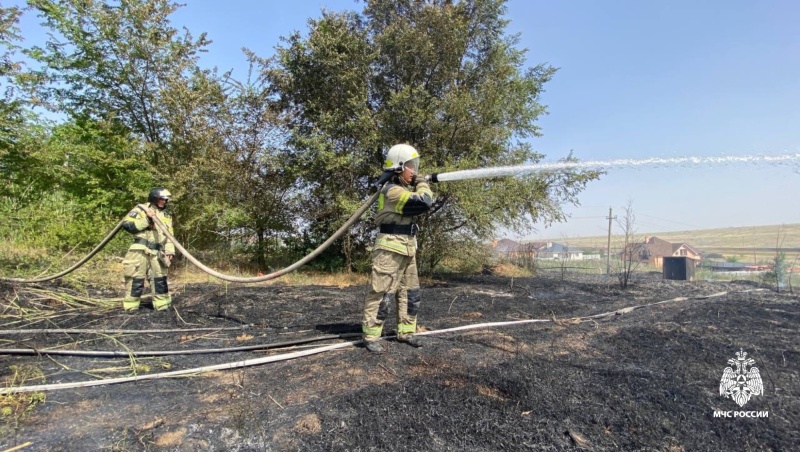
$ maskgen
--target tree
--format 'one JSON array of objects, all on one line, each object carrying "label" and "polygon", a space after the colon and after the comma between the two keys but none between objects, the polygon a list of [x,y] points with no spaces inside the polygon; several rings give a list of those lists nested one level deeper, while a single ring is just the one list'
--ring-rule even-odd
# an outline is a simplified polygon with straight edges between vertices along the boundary
[{"label": "tree", "polygon": [[222,185],[217,182],[233,182],[237,164],[235,152],[226,148],[223,133],[229,121],[222,120],[226,113],[226,97],[216,70],[201,70],[197,64],[198,57],[209,43],[204,33],[196,39],[186,30],[180,31],[170,25],[169,16],[181,5],[165,0],[125,0],[118,2],[91,0],[31,0],[31,5],[37,10],[52,33],[46,45],[25,50],[27,54],[41,66],[25,75],[26,87],[39,104],[77,119],[76,123],[106,123],[123,139],[134,139],[139,143],[140,163],[151,175],[152,183],[169,186],[175,197],[173,211],[178,220],[177,232],[179,240],[201,246],[226,240],[225,236],[217,233],[221,219],[230,213],[231,185]]},{"label": "tree", "polygon": [[[786,280],[791,278],[790,269],[790,265],[786,258],[786,253],[782,250],[785,237],[785,233],[779,231],[776,241],[775,255],[772,261],[772,270],[764,273],[763,278],[765,282],[773,283],[775,284],[776,292],[780,292],[781,288],[786,284]],[[789,281],[790,292],[792,290],[791,281]]]},{"label": "tree", "polygon": [[271,98],[268,85],[263,75],[253,72],[253,64],[259,60],[254,54],[247,52],[252,63],[247,80],[243,82],[229,79],[227,83],[226,113],[221,119],[224,126],[223,144],[230,152],[232,160],[228,183],[231,206],[224,230],[240,231],[240,240],[246,242],[255,237],[254,257],[260,268],[264,268],[268,265],[267,251],[274,257],[281,254],[280,240],[288,237],[295,229],[297,188],[292,168],[284,163],[291,157],[283,144],[285,132],[271,108]]},{"label": "tree", "polygon": [[[18,98],[13,80],[21,69],[21,63],[15,60],[15,54],[18,47],[17,42],[21,41],[20,31],[17,25],[22,11],[18,7],[4,8],[0,5],[0,79],[5,82],[0,98],[0,158],[5,158],[15,142],[16,132],[23,122],[21,103]],[[6,166],[0,161],[0,171],[6,170]]]},{"label": "tree", "polygon": [[623,290],[628,287],[632,275],[638,267],[640,262],[640,253],[644,244],[636,235],[636,219],[631,199],[624,209],[624,214],[621,219],[616,220],[623,232],[622,238],[620,262],[619,267],[616,272],[620,286]]},{"label": "tree", "polygon": [[[385,148],[406,141],[420,150],[424,172],[539,162],[543,157],[526,140],[539,135],[535,120],[547,110],[538,101],[543,86],[553,75],[556,69],[543,64],[524,69],[525,50],[517,49],[518,37],[505,35],[504,0],[468,0],[462,1],[368,0],[362,14],[324,12],[320,19],[310,20],[308,37],[295,33],[278,50],[277,58],[264,68],[277,98],[276,107],[290,129],[289,143],[296,152],[294,162],[308,191],[306,217],[310,230],[327,234],[365,198],[381,167]],[[534,222],[548,223],[564,219],[560,206],[564,202],[576,202],[576,194],[599,173],[567,171],[523,178],[444,184],[437,188],[437,201],[432,211],[420,220],[421,263],[430,270],[455,250],[484,243],[499,225],[516,231],[529,230]],[[351,243],[368,244],[367,230],[355,230]]]},{"label": "tree", "polygon": [[125,138],[112,124],[87,118],[77,118],[59,125],[29,125],[26,136],[15,144],[16,151],[24,157],[25,167],[13,167],[14,212],[26,218],[26,223],[37,222],[42,238],[37,244],[56,249],[68,249],[79,244],[92,247],[135,203],[142,202],[141,193],[146,193],[154,183],[153,177],[141,163],[141,152],[137,141]]},{"label": "tree", "polygon": [[31,173],[40,185],[38,191],[45,192],[59,190],[80,203],[87,212],[102,218],[119,217],[134,203],[142,202],[138,194],[147,190],[155,183],[153,177],[141,163],[141,154],[136,141],[128,138],[115,129],[113,124],[88,118],[75,118],[75,120],[54,126],[40,149],[31,152],[34,163]]},{"label": "tree", "polygon": [[42,66],[31,73],[31,87],[45,106],[70,115],[83,116],[110,121],[118,121],[147,143],[154,146],[151,163],[157,165],[160,161],[159,151],[165,151],[171,137],[167,125],[170,115],[165,97],[179,85],[191,85],[189,76],[197,71],[196,63],[199,54],[208,43],[204,34],[195,41],[186,29],[182,35],[169,24],[168,16],[180,6],[165,0],[124,0],[115,5],[95,0],[30,0],[30,4],[39,11],[45,25],[53,31],[44,48],[35,47],[25,52]]}]

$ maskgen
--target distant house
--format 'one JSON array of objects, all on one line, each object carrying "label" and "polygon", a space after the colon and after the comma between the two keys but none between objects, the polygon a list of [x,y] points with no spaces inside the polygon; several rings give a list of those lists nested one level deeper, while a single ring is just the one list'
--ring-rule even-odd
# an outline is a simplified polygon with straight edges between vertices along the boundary
[{"label": "distant house", "polygon": [[589,249],[583,248],[583,260],[598,260],[603,258],[605,250],[602,250],[594,248],[587,248]]},{"label": "distant house", "polygon": [[521,243],[508,239],[502,239],[493,242],[492,246],[493,250],[496,255],[510,259],[525,258],[549,259],[584,260],[583,250],[552,242],[535,242]]},{"label": "distant house", "polygon": [[499,257],[511,260],[514,260],[522,258],[532,259],[536,257],[536,248],[530,244],[524,244],[508,239],[502,239],[492,242],[492,249],[495,255]]},{"label": "distant house", "polygon": [[680,256],[687,257],[696,261],[702,260],[701,254],[697,249],[686,243],[674,243],[652,236],[646,236],[643,243],[638,248],[639,259],[643,262],[647,262],[651,266],[662,269],[664,257]]},{"label": "distant house", "polygon": [[566,246],[562,244],[551,242],[547,242],[537,248],[537,258],[542,259],[574,260],[584,260],[583,250]]},{"label": "distant house", "polygon": [[515,241],[508,239],[501,239],[499,240],[495,240],[492,244],[492,248],[496,254],[506,255],[520,252],[522,248],[521,244]]}]

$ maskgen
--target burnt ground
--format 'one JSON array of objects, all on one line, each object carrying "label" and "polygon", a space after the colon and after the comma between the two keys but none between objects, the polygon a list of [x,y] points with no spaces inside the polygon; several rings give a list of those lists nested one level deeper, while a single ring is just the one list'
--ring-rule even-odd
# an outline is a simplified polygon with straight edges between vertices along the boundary
[{"label": "burnt ground", "polygon": [[[800,337],[798,296],[761,289],[752,284],[666,281],[653,274],[637,275],[629,290],[620,290],[611,278],[570,275],[512,279],[493,276],[440,278],[424,284],[419,326],[430,331],[471,324],[527,319],[549,319],[557,321],[452,332],[425,336],[426,346],[419,349],[387,340],[387,353],[376,356],[357,346],[274,363],[182,377],[50,391],[13,430],[7,424],[0,449],[31,443],[21,450],[174,450],[178,451],[391,450],[474,451],[519,450],[790,450],[800,444]],[[171,329],[250,326],[243,330],[125,334],[42,333],[0,336],[4,348],[57,347],[79,350],[194,350],[291,341],[357,330],[364,287],[274,286],[195,285],[182,288],[175,298],[175,310],[165,313],[142,309],[136,315],[88,310],[13,328]],[[32,365],[41,369],[48,384],[130,375],[131,362],[125,358],[1,355],[0,378],[8,378],[12,365]],[[723,370],[741,348],[755,361],[764,382],[764,395],[754,396],[743,408],[718,393]],[[290,349],[138,358],[139,374],[192,368],[287,353]],[[20,287],[0,286],[4,316],[29,303]],[[675,298],[689,298],[584,322],[565,320]],[[768,411],[768,418],[714,418],[713,411]],[[302,346],[300,350],[352,339],[336,339]],[[723,291],[726,295],[699,299]]]}]

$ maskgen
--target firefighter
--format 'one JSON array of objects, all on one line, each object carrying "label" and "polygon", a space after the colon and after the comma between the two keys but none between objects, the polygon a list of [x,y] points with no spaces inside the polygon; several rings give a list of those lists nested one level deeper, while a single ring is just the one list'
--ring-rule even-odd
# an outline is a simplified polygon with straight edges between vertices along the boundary
[{"label": "firefighter", "polygon": [[151,278],[151,291],[153,295],[153,306],[155,310],[167,310],[171,303],[171,297],[168,290],[167,271],[175,253],[174,244],[156,227],[153,218],[158,218],[173,234],[172,219],[166,207],[172,195],[166,188],[155,188],[149,193],[147,205],[139,205],[129,212],[121,227],[134,236],[134,242],[129,248],[123,261],[126,292],[123,302],[123,310],[133,312],[139,308],[145,282],[149,271]]},{"label": "firefighter", "polygon": [[417,315],[420,304],[420,289],[415,255],[417,246],[416,238],[417,230],[416,217],[428,211],[433,203],[433,194],[428,184],[422,177],[418,177],[419,156],[415,148],[407,144],[399,144],[389,148],[384,165],[384,174],[391,177],[383,187],[378,199],[378,209],[375,221],[380,229],[373,248],[371,282],[364,304],[362,323],[362,336],[367,350],[374,353],[383,353],[380,339],[384,322],[388,315],[391,305],[395,303],[397,322],[397,340],[418,347],[423,346],[420,338],[415,336]]}]

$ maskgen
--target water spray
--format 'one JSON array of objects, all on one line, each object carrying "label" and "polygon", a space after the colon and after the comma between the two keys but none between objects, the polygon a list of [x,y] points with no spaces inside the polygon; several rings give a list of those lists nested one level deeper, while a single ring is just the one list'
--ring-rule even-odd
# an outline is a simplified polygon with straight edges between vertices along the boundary
[{"label": "water spray", "polygon": [[622,159],[602,161],[587,161],[540,163],[528,165],[506,166],[456,171],[427,175],[424,180],[434,183],[461,180],[483,178],[491,178],[529,175],[533,173],[550,173],[565,170],[575,169],[580,170],[598,170],[633,167],[660,167],[693,165],[752,164],[782,164],[800,162],[800,154],[786,154],[780,155],[724,156],[700,157],[654,158],[638,159]]}]

